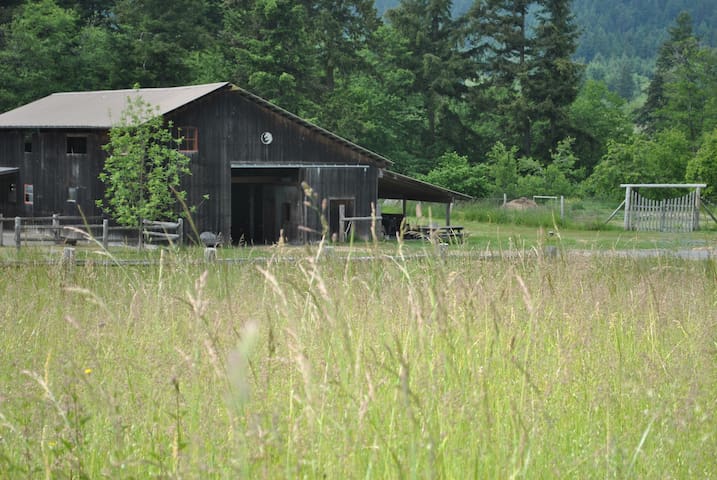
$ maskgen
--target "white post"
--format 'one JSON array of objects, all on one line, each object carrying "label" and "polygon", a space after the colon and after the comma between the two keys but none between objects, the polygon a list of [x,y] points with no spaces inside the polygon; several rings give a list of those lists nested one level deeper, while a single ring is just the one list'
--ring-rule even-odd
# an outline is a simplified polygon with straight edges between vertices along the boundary
[{"label": "white post", "polygon": [[15,217],[14,234],[14,238],[17,250],[18,249],[20,249],[21,243],[21,227],[22,229],[21,222],[22,222],[20,217]]},{"label": "white post", "polygon": [[52,217],[52,227],[53,237],[55,241],[59,241],[60,237],[60,227],[59,214],[53,212]]},{"label": "white post", "polygon": [[626,189],[625,204],[624,227],[625,230],[630,230],[631,228],[631,186],[627,186]]},{"label": "white post", "polygon": [[561,221],[564,221],[565,212],[564,209],[564,196],[561,195],[560,200],[560,215]]},{"label": "white post", "polygon": [[451,217],[452,203],[447,203],[446,206],[446,226],[450,226],[451,224]]},{"label": "white post", "polygon": [[108,219],[103,219],[102,228],[102,244],[104,249],[107,250],[108,246],[109,227],[109,223]]},{"label": "white post", "polygon": [[338,239],[342,244],[345,240],[345,205],[340,203],[339,208],[339,226]]}]

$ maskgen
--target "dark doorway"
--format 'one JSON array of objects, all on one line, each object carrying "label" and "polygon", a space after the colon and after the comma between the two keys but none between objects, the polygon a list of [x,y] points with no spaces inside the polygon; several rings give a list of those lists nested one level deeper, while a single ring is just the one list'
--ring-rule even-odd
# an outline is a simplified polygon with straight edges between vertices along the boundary
[{"label": "dark doorway", "polygon": [[[354,217],[354,198],[333,198],[329,200],[329,222],[330,238],[334,238],[334,235],[339,236],[338,233],[340,229],[339,206],[344,205],[344,213],[345,217]],[[346,230],[345,232],[348,239],[350,225],[345,223],[344,227]]]},{"label": "dark doorway", "polygon": [[6,217],[13,217],[17,215],[18,190],[17,186],[18,184],[17,173],[4,174],[0,173],[0,212]]},{"label": "dark doorway", "polygon": [[233,172],[232,183],[232,220],[231,235],[234,244],[253,245],[274,244],[282,237],[290,241],[296,240],[300,215],[301,196],[298,181],[298,169],[237,169]]}]

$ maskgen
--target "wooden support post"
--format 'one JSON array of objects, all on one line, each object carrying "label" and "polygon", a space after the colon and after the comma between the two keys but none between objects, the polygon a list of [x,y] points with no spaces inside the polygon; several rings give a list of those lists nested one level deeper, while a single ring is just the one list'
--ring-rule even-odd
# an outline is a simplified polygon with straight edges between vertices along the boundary
[{"label": "wooden support post", "polygon": [[144,219],[140,219],[139,223],[138,232],[138,250],[142,250],[143,246],[144,225]]},{"label": "wooden support post", "polygon": [[183,238],[184,230],[183,219],[179,218],[177,222],[178,226],[177,225],[177,230],[176,232],[178,236],[176,242],[178,246],[182,246],[183,244]]},{"label": "wooden support post", "polygon": [[452,203],[447,203],[446,206],[446,226],[450,226],[451,224],[451,215]]},{"label": "wooden support post", "polygon": [[338,241],[342,243],[345,242],[345,205],[340,203],[339,208],[339,224]]},{"label": "wooden support post", "polygon": [[561,221],[564,221],[565,219],[565,206],[564,197],[565,196],[561,195],[560,200],[560,217]]},{"label": "wooden support post", "polygon": [[63,249],[62,258],[62,264],[65,265],[70,266],[74,266],[75,262],[75,248],[73,247],[66,247]]},{"label": "wooden support post", "polygon": [[701,206],[700,207],[701,199],[701,188],[697,187],[695,192],[694,219],[694,230],[699,230],[700,226],[699,225]]},{"label": "wooden support post", "polygon": [[17,249],[20,249],[21,243],[21,235],[22,221],[20,217],[15,217],[14,234],[14,238],[15,244]]},{"label": "wooden support post", "polygon": [[59,214],[53,212],[52,217],[52,234],[55,241],[58,242],[60,239],[60,225]]},{"label": "wooden support post", "polygon": [[4,223],[3,219],[4,217],[2,213],[0,213],[0,246],[1,248],[4,244]]},{"label": "wooden support post", "polygon": [[109,249],[108,248],[109,236],[109,220],[107,219],[103,219],[102,228],[102,245],[105,250]]},{"label": "wooden support post", "polygon": [[380,204],[375,204],[371,201],[371,209],[372,219],[370,225],[371,238],[374,242],[378,239],[377,232],[382,231],[377,229],[377,220],[381,218],[381,209]]}]

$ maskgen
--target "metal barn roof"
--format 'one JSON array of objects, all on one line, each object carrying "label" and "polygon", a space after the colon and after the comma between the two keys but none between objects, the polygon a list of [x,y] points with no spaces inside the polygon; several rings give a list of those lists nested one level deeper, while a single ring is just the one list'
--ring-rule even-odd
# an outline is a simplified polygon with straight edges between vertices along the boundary
[{"label": "metal barn roof", "polygon": [[158,114],[163,115],[228,85],[227,82],[202,85],[162,88],[150,88],[98,91],[55,93],[0,115],[0,128],[77,128],[108,129],[120,122],[122,112],[127,107],[127,100],[139,97],[158,108]]}]

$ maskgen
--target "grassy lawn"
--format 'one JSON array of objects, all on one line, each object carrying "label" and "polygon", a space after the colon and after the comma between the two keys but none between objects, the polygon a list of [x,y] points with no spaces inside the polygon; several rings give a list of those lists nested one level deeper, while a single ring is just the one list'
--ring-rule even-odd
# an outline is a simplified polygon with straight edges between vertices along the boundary
[{"label": "grassy lawn", "polygon": [[[426,478],[709,478],[717,469],[717,266],[713,260],[516,256],[495,261],[429,255],[405,259],[378,255],[364,261],[347,261],[344,255],[327,255],[317,262],[315,248],[223,249],[270,258],[264,262],[188,262],[199,250],[151,252],[162,259],[147,265],[104,266],[90,261],[83,266],[12,264],[1,267],[0,406],[0,478]],[[487,232],[488,239],[535,237],[536,229]],[[356,257],[369,248],[398,250],[390,243],[343,252]]]},{"label": "grassy lawn", "polygon": [[[717,225],[706,213],[701,216],[701,230],[687,233],[624,231],[621,214],[606,222],[615,209],[615,205],[593,201],[569,200],[565,204],[565,218],[560,220],[560,211],[556,203],[548,203],[529,211],[506,211],[493,202],[480,202],[469,204],[458,204],[452,214],[452,225],[462,225],[466,234],[464,243],[450,242],[446,251],[469,254],[541,251],[547,245],[552,245],[567,251],[598,251],[602,252],[643,250],[682,251],[695,249],[717,251]],[[395,239],[382,239],[374,241],[357,240],[350,244],[326,244],[326,251],[335,252],[337,256],[392,255],[398,252],[408,255],[423,255],[435,251],[429,242],[417,240],[399,242]],[[149,248],[138,252],[134,246],[112,247],[106,252],[95,242],[80,242],[75,251],[76,259],[82,262],[159,262],[162,255],[178,255],[173,249],[165,247]],[[224,248],[219,250],[217,257],[221,262],[264,260],[274,257],[316,256],[320,247],[315,244],[306,246],[258,246],[251,248]],[[11,238],[6,233],[5,248],[0,248],[0,262],[58,263],[62,257],[65,246],[48,244],[41,245],[29,243],[18,250],[13,247]],[[441,205],[430,205],[417,208],[415,203],[409,203],[406,221],[411,226],[435,224],[445,225],[445,207]],[[198,247],[186,247],[179,253],[187,262],[203,263],[203,249]],[[398,213],[398,205],[384,207],[385,213]]]}]

